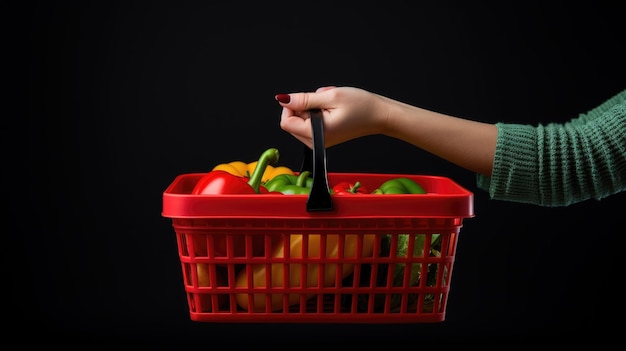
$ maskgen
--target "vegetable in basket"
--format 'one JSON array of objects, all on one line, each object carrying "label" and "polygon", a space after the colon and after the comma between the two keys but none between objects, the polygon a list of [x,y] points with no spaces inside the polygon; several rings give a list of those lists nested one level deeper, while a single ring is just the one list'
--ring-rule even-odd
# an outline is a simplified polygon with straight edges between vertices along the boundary
[{"label": "vegetable in basket", "polygon": [[[242,177],[249,178],[254,172],[258,163],[258,161],[247,163],[240,161],[235,161],[228,163],[224,163],[216,165],[212,170],[221,170],[226,171],[234,175]],[[273,178],[281,174],[294,175],[294,171],[289,168],[284,166],[279,166],[275,167],[268,164],[262,176],[261,183],[263,184]]]},{"label": "vegetable in basket", "polygon": [[[197,282],[199,287],[211,287],[211,278],[209,265],[205,263],[199,263],[196,265],[197,275]],[[197,311],[204,312],[212,312],[212,306],[211,295],[199,293],[197,297],[199,301],[197,301],[191,297],[190,303],[193,303]],[[215,277],[216,285],[219,286],[224,286],[227,282],[223,273],[218,269],[216,269]],[[222,294],[218,296],[218,305],[223,305],[227,303],[227,296]]]},{"label": "vegetable in basket", "polygon": [[[267,189],[260,185],[263,173],[268,164],[277,162],[280,154],[276,148],[269,148],[259,157],[258,164],[250,178],[237,176],[223,170],[213,170],[202,177],[196,184],[191,194],[201,195],[210,194],[249,194],[268,193]],[[225,234],[211,236],[213,241],[214,255],[219,257],[227,255],[227,244],[228,236]],[[209,236],[202,236],[198,235],[193,237],[194,250],[198,256],[205,256],[208,254]],[[243,256],[245,253],[245,235],[232,235],[232,240],[233,252],[235,256]],[[255,235],[253,238],[253,252],[258,253],[263,247],[263,235]]]},{"label": "vegetable in basket", "polygon": [[[338,258],[340,240],[345,239],[343,258],[355,258],[357,254],[357,245],[361,245],[360,257],[372,257],[375,238],[375,234],[366,234],[362,235],[352,234],[343,235],[333,234],[322,236],[318,234],[291,234],[278,244],[272,253],[272,258],[284,258],[285,246],[288,245],[289,257],[297,259],[291,263],[275,262],[269,266],[263,263],[255,264],[245,268],[238,272],[235,284],[237,288],[248,287],[249,278],[254,288],[265,287],[268,270],[271,275],[271,287],[300,287],[301,285],[303,263],[298,262],[297,258],[303,258],[304,247],[309,247],[304,258],[321,258],[320,254],[322,246],[325,241],[325,258]],[[256,312],[266,311],[266,293],[253,293],[250,307],[247,293],[236,294],[237,305],[247,310],[251,307]],[[322,264],[308,262],[306,272],[306,287],[317,287],[321,279],[319,275]],[[337,264],[326,262],[324,266],[322,283],[324,287],[331,287],[335,285],[337,277]],[[277,293],[271,296],[271,311],[283,309],[283,294]],[[354,273],[354,264],[344,262],[341,267],[340,280]],[[300,300],[300,294],[293,293],[288,296],[288,305],[297,304]],[[283,271],[287,265],[288,275]],[[248,268],[253,269],[249,273]],[[288,279],[286,285],[284,279]]]},{"label": "vegetable in basket", "polygon": [[310,171],[304,171],[298,175],[280,174],[272,178],[263,185],[269,192],[280,192],[287,195],[310,194],[313,179],[310,175]]},{"label": "vegetable in basket", "polygon": [[371,193],[374,194],[425,194],[426,192],[421,185],[411,179],[403,177],[398,177],[386,181]]},{"label": "vegetable in basket", "polygon": [[269,148],[261,155],[255,168],[250,178],[235,175],[224,170],[215,170],[211,171],[202,177],[197,183],[191,194],[249,194],[268,193],[267,189],[261,185],[263,175],[268,165],[276,163],[279,158],[279,151],[275,148]]},{"label": "vegetable in basket", "polygon": [[[409,243],[410,239],[408,234],[399,234],[396,253],[396,257],[423,257],[424,255],[425,239],[426,235],[415,235],[413,246],[413,253],[409,254]],[[421,270],[421,264],[416,263],[412,265],[409,282],[409,287],[414,285],[419,281]],[[402,285],[405,265],[399,264],[395,266],[393,281],[395,286]],[[431,243],[435,241],[439,235],[434,233],[431,237]]]},{"label": "vegetable in basket", "polygon": [[[411,235],[407,234],[397,234],[397,244],[395,252],[395,257],[425,257],[424,255],[426,235],[424,234]],[[406,264],[398,263],[394,265],[392,281],[392,286],[404,286],[404,279]],[[413,263],[410,267],[408,286],[416,286],[420,281],[422,270],[422,263]],[[392,309],[400,306],[401,300],[401,295],[393,295],[391,298],[391,307]],[[430,252],[425,256],[429,256],[431,253],[436,254],[436,253],[431,244],[435,243],[439,236],[439,234],[432,234],[431,239]],[[386,246],[392,243],[392,235],[384,235],[383,240],[388,242]],[[411,237],[414,237],[412,255],[410,251]],[[410,303],[415,301],[409,301]]]},{"label": "vegetable in basket", "polygon": [[333,186],[332,190],[334,194],[341,195],[366,194],[369,192],[365,187],[363,187],[359,181],[353,183],[345,181],[344,182],[340,182]]}]

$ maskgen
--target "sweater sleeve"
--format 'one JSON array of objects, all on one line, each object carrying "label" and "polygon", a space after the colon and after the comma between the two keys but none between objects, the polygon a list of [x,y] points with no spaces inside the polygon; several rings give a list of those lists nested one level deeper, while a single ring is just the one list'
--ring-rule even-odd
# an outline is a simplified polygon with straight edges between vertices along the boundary
[{"label": "sweater sleeve", "polygon": [[626,89],[589,112],[562,124],[540,124],[536,126],[517,124],[496,123],[498,134],[491,178],[477,174],[477,186],[489,192],[491,199],[511,201],[554,207],[568,205],[590,199],[601,199],[610,195],[626,190]]}]

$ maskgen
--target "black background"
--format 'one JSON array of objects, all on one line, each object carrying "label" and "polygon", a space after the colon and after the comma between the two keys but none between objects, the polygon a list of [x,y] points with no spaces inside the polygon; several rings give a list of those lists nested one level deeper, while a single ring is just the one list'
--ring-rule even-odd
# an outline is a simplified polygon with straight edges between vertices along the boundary
[{"label": "black background", "polygon": [[[4,54],[16,62],[9,67],[17,79],[11,92],[23,92],[26,102],[14,115],[20,128],[5,129],[3,143],[7,158],[5,189],[10,196],[4,254],[5,272],[12,279],[11,328],[35,333],[26,339],[67,342],[121,340],[181,347],[254,344],[272,347],[282,344],[300,346],[342,340],[346,343],[412,341],[417,349],[421,342],[528,340],[547,336],[559,341],[587,339],[601,343],[613,337],[611,317],[622,323],[618,240],[623,234],[624,193],[563,208],[548,208],[490,200],[485,192],[476,188],[474,174],[396,140],[372,135],[327,150],[329,171],[430,174],[447,176],[475,193],[475,217],[463,222],[445,323],[412,325],[275,325],[196,323],[189,319],[171,220],[161,216],[162,193],[177,174],[208,171],[214,164],[236,160],[252,161],[271,145],[281,150],[281,164],[297,168],[301,159],[301,144],[279,128],[280,108],[272,96],[327,85],[355,85],[415,105],[476,120],[529,123],[565,121],[591,109],[625,87],[623,56],[624,21],[616,7],[592,3],[507,2],[495,6],[472,2],[440,2],[436,5],[365,2],[350,6],[303,2],[271,2],[261,6],[240,2],[53,2],[23,2],[17,12],[7,6],[6,17],[12,18],[8,42],[18,45]],[[26,131],[11,142],[12,130]]]}]

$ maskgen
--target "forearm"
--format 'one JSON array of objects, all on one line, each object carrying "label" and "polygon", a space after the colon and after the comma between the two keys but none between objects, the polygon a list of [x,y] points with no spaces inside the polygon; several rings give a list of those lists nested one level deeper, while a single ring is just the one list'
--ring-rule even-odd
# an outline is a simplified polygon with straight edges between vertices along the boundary
[{"label": "forearm", "polygon": [[497,127],[492,124],[468,120],[431,111],[391,100],[385,99],[388,106],[385,125],[383,134],[402,140],[435,155],[474,172],[489,176],[492,171],[497,135]]}]

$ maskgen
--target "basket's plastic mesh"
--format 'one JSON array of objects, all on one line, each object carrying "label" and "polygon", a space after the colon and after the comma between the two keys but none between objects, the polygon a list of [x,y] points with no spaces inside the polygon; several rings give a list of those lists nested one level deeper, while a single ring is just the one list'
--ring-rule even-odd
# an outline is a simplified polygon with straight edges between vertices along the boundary
[{"label": "basket's plastic mesh", "polygon": [[191,319],[198,321],[338,322],[434,322],[444,320],[447,300],[459,231],[462,223],[462,218],[425,218],[308,220],[253,218],[249,219],[174,219],[173,224],[177,237],[185,289],[187,293]]}]

